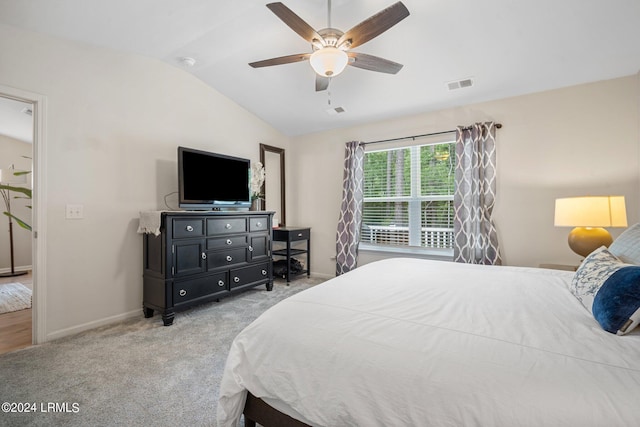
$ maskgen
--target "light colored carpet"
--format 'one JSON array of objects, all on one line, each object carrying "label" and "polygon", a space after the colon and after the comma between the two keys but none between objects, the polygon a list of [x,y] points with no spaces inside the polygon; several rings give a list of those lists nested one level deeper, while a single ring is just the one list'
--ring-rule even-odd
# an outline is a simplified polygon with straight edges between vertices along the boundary
[{"label": "light colored carpet", "polygon": [[[178,313],[172,326],[164,327],[159,314],[147,320],[142,315],[138,318],[84,332],[80,334],[0,356],[0,397],[3,402],[36,403],[37,413],[0,413],[0,426],[143,426],[158,425],[215,426],[215,414],[219,390],[219,385],[231,342],[240,331],[267,309],[285,298],[319,283],[324,280],[304,277],[291,282],[290,287],[283,281],[277,280],[271,293],[261,286],[220,301],[203,305]],[[61,413],[42,411],[42,404],[47,409],[49,402],[66,405],[70,412]]]},{"label": "light colored carpet", "polygon": [[0,284],[0,314],[17,311],[29,308],[31,308],[32,292],[30,289],[20,283],[9,283],[7,284]]}]

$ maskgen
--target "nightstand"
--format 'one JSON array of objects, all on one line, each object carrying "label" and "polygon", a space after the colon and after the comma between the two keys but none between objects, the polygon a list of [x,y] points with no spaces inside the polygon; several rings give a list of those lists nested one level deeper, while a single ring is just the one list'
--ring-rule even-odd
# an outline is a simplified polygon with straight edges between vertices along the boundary
[{"label": "nightstand", "polygon": [[[301,274],[306,273],[308,278],[310,275],[310,227],[302,227],[288,226],[284,227],[274,228],[272,240],[275,242],[285,242],[286,244],[285,249],[273,250],[273,255],[276,256],[285,257],[287,261],[287,267],[286,278],[287,282],[290,282],[291,274],[291,258],[296,255],[306,254],[307,261],[306,264],[306,269],[297,274]],[[294,247],[293,244],[301,241],[306,241],[306,249],[298,248]]]}]

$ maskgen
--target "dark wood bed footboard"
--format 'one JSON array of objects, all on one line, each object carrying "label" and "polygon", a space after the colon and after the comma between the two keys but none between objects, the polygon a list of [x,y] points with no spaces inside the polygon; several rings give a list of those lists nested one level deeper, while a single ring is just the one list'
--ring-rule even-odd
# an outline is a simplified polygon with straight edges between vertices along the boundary
[{"label": "dark wood bed footboard", "polygon": [[256,423],[257,423],[265,427],[312,427],[275,409],[267,404],[261,399],[256,397],[249,392],[247,398],[243,412],[245,419],[245,427],[256,427]]}]

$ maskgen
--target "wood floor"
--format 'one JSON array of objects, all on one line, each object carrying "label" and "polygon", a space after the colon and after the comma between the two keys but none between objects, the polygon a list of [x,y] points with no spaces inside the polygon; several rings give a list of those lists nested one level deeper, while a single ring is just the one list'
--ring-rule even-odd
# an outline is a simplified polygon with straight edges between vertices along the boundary
[{"label": "wood floor", "polygon": [[[32,309],[26,309],[14,312],[0,314],[0,354],[5,353],[32,345]],[[0,278],[0,284],[18,282],[24,284],[25,286],[32,287],[32,276],[30,272],[29,274],[15,277],[5,278]]]}]

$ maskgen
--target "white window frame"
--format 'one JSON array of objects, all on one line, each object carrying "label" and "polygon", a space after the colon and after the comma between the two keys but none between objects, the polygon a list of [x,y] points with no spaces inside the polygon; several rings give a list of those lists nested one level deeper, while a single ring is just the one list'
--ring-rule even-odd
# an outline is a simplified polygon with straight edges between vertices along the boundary
[{"label": "white window frame", "polygon": [[421,210],[422,203],[426,201],[453,201],[453,195],[444,195],[426,196],[420,195],[421,183],[420,169],[412,166],[420,163],[420,147],[426,145],[455,144],[455,140],[451,137],[435,141],[409,144],[395,144],[383,148],[367,150],[367,153],[409,148],[411,157],[411,195],[407,196],[364,198],[364,202],[408,202],[409,245],[387,245],[368,242],[361,239],[358,250],[382,253],[412,255],[417,255],[435,259],[451,260],[453,256],[453,248],[434,248],[421,246],[422,233]]}]

